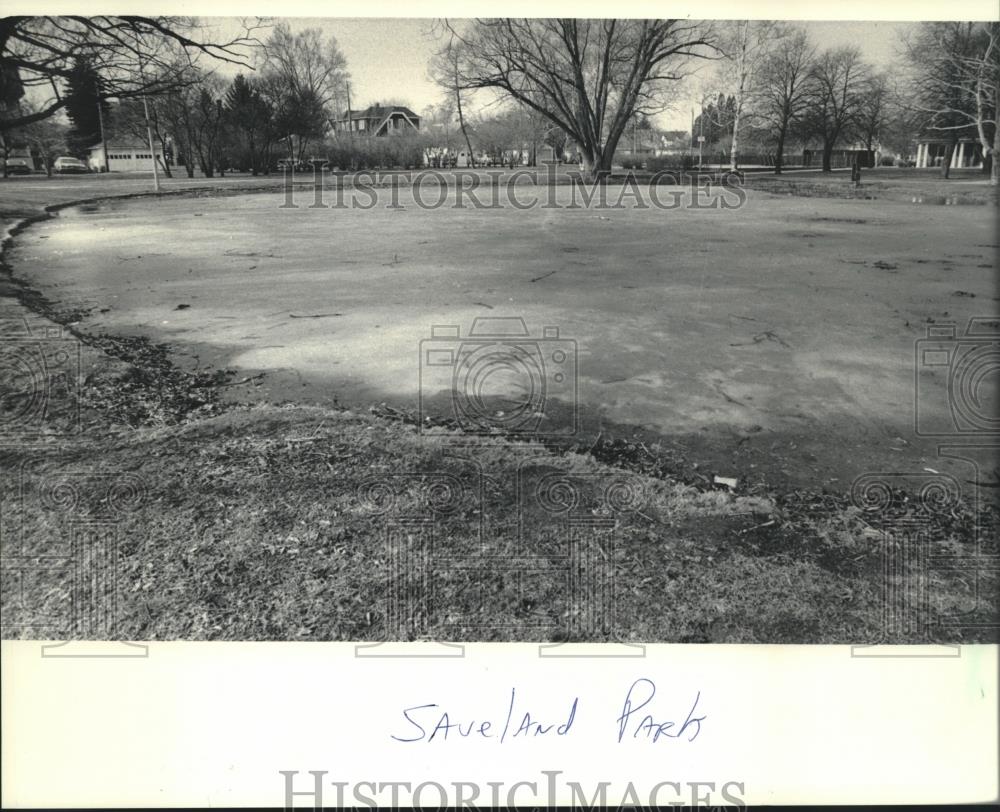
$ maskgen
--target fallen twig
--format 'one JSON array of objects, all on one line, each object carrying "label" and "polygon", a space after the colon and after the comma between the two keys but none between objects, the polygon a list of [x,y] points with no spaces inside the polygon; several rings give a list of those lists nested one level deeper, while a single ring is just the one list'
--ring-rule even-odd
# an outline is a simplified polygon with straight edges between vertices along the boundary
[{"label": "fallen twig", "polygon": [[740,536],[744,535],[755,530],[774,525],[776,524],[776,521],[772,519],[770,521],[760,524],[754,526],[737,532],[737,535]]},{"label": "fallen twig", "polygon": [[221,383],[217,386],[223,387],[240,385],[264,378],[264,373],[259,373],[255,375],[247,377],[239,381]]}]

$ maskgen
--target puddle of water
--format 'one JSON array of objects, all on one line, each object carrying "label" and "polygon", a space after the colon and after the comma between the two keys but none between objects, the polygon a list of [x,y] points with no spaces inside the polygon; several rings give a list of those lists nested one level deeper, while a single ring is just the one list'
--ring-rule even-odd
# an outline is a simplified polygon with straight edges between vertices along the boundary
[{"label": "puddle of water", "polygon": [[110,201],[97,203],[87,203],[67,208],[63,213],[73,215],[83,215],[107,213],[121,209],[121,204],[116,204]]},{"label": "puddle of water", "polygon": [[979,199],[973,199],[961,197],[956,195],[950,196],[926,195],[916,195],[911,197],[910,202],[915,204],[934,205],[965,205],[980,206],[987,205],[990,201]]}]

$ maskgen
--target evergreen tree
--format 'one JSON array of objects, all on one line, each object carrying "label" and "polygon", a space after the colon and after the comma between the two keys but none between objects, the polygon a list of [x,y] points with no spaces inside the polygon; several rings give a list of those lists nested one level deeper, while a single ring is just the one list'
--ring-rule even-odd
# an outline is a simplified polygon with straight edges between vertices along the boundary
[{"label": "evergreen tree", "polygon": [[66,109],[71,125],[67,138],[67,144],[70,152],[78,157],[85,157],[87,150],[101,141],[101,114],[107,117],[109,110],[107,102],[103,95],[103,87],[100,76],[90,63],[79,58],[74,61],[73,68],[66,81]]}]

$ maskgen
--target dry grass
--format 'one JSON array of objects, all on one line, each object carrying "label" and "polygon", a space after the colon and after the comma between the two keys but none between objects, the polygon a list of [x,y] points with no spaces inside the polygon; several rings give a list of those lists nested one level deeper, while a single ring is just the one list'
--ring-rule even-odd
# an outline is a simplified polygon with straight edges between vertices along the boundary
[{"label": "dry grass", "polygon": [[[124,639],[249,640],[620,640],[700,642],[874,642],[882,637],[882,543],[856,509],[832,503],[797,505],[787,499],[703,490],[601,464],[590,456],[497,439],[472,446],[456,445],[456,435],[420,436],[412,426],[363,414],[304,407],[257,406],[155,427],[90,429],[82,436],[4,455],[5,542],[14,531],[33,555],[60,553],[76,524],[93,520],[113,527],[118,541],[116,637]],[[62,561],[25,583],[23,606],[9,587],[4,592],[4,621],[8,636],[39,636],[37,608],[64,606],[73,582],[73,567]],[[968,584],[954,579],[936,584],[932,621],[967,607],[972,597]],[[581,496],[570,521],[538,498],[553,474],[565,482],[546,491],[558,505],[567,483]],[[50,496],[68,481],[78,498],[69,508]],[[44,636],[87,636],[65,626]],[[619,496],[603,501],[595,495],[610,485]],[[968,530],[966,516],[952,529],[954,538]],[[984,638],[939,632],[952,641]],[[128,497],[111,506],[113,486]]]}]

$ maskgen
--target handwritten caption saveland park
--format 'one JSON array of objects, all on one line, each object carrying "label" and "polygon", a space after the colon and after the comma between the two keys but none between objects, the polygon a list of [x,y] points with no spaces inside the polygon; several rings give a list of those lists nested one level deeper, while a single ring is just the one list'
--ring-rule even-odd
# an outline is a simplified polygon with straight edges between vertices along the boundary
[{"label": "handwritten caption saveland park", "polygon": [[[492,739],[502,744],[510,740],[532,737],[564,737],[572,735],[574,725],[585,709],[580,696],[568,696],[562,707],[529,707],[519,699],[516,688],[512,686],[505,710],[473,716],[454,713],[440,703],[419,704],[402,708],[399,729],[389,734],[393,740],[406,744],[442,742],[473,739]],[[609,715],[607,721],[608,734],[619,743],[628,740],[647,740],[652,743],[664,740],[695,741],[708,714],[699,713],[700,691],[695,693],[685,717],[664,713],[656,707],[657,688],[653,680],[642,677],[634,680],[625,692],[617,717]]]}]

